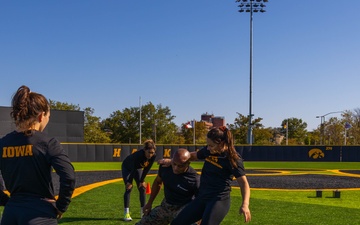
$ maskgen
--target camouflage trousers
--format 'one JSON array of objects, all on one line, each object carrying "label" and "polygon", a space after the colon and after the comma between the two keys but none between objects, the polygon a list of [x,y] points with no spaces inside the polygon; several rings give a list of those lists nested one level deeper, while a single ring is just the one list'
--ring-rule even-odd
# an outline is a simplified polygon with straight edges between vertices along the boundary
[{"label": "camouflage trousers", "polygon": [[140,221],[135,224],[136,225],[168,225],[178,214],[185,206],[185,205],[180,206],[168,204],[164,198],[160,205],[155,207],[151,211],[148,215],[144,215]]}]

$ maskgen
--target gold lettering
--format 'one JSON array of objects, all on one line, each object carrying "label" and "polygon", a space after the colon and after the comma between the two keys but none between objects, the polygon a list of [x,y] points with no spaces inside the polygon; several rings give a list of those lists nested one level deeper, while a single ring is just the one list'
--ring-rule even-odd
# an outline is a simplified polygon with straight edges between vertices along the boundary
[{"label": "gold lettering", "polygon": [[213,161],[214,162],[218,162],[218,157],[214,156],[209,156],[209,160]]},{"label": "gold lettering", "polygon": [[215,162],[210,159],[209,158],[208,156],[205,160],[206,161],[218,167],[218,168],[222,168],[223,167],[219,164]]},{"label": "gold lettering", "polygon": [[170,158],[171,154],[171,149],[164,149],[163,158]]},{"label": "gold lettering", "polygon": [[12,157],[10,158],[14,157],[15,154],[14,147],[8,147],[7,150],[7,157]]},{"label": "gold lettering", "polygon": [[7,147],[3,147],[3,151],[2,158],[7,158]]},{"label": "gold lettering", "polygon": [[148,166],[149,164],[149,162],[147,160],[145,163],[144,161],[143,168],[144,168]]},{"label": "gold lettering", "polygon": [[16,157],[23,156],[24,156],[25,148],[25,146],[15,146],[15,153]]},{"label": "gold lettering", "polygon": [[120,155],[121,151],[121,148],[114,148],[113,153],[113,157],[118,157],[119,158],[121,154]]},{"label": "gold lettering", "polygon": [[24,145],[22,146],[13,146],[3,147],[3,151],[2,158],[22,157],[27,156],[33,156],[32,145]]},{"label": "gold lettering", "polygon": [[26,149],[25,153],[25,156],[33,156],[32,145],[27,145],[25,151]]}]

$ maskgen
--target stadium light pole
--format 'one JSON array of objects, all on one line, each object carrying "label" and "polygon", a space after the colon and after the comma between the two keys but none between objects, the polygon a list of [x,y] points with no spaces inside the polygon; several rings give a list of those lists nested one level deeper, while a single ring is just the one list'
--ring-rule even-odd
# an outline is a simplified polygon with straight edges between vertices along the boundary
[{"label": "stadium light pole", "polygon": [[324,127],[325,129],[324,125],[325,127],[325,118],[327,115],[339,113],[343,113],[345,111],[337,111],[333,112],[330,112],[321,116],[316,116],[316,118],[320,118],[321,119],[320,128],[320,134],[321,132],[320,141],[320,145],[323,145],[324,131],[325,131]]},{"label": "stadium light pole", "polygon": [[193,145],[196,145],[196,135],[195,131],[196,127],[196,122],[194,118],[193,120]]},{"label": "stadium light pole", "polygon": [[141,146],[142,142],[142,118],[141,113],[142,109],[141,102],[141,95],[139,98],[139,143]]},{"label": "stadium light pole", "polygon": [[253,137],[252,130],[253,130],[252,123],[252,118],[254,115],[252,111],[252,96],[253,92],[252,88],[253,84],[253,13],[261,12],[262,13],[266,12],[265,8],[266,6],[264,3],[268,2],[268,0],[236,0],[236,2],[241,3],[237,6],[241,8],[237,11],[241,13],[245,12],[249,12],[250,14],[250,77],[249,98],[249,117],[248,138],[248,144],[252,145],[253,141]]}]

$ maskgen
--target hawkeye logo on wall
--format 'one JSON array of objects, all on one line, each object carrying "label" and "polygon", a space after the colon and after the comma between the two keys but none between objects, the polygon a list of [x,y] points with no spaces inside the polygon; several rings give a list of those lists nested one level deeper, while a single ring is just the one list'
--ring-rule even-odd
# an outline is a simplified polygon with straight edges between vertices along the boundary
[{"label": "hawkeye logo on wall", "polygon": [[[119,158],[121,157],[121,153],[122,149],[120,148],[114,148],[113,151],[113,158]],[[132,154],[137,151],[137,148],[133,148],[131,151],[131,155]]]},{"label": "hawkeye logo on wall", "polygon": [[315,148],[313,149],[311,149],[308,153],[310,158],[317,159],[324,158],[325,154],[324,153],[321,149]]}]

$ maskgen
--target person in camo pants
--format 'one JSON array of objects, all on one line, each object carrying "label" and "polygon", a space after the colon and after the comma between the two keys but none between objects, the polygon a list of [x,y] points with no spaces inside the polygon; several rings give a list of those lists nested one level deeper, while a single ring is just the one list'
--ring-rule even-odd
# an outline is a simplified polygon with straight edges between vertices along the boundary
[{"label": "person in camo pants", "polygon": [[[159,168],[158,174],[153,183],[150,197],[147,203],[144,207],[144,215],[140,221],[135,224],[137,225],[165,225],[170,223],[173,219],[193,198],[197,194],[199,186],[199,176],[195,170],[190,165],[190,153],[187,149],[180,148],[173,155],[171,166],[167,167],[161,165]],[[165,196],[160,205],[152,209],[152,205],[162,186],[164,184],[164,196]]]}]

